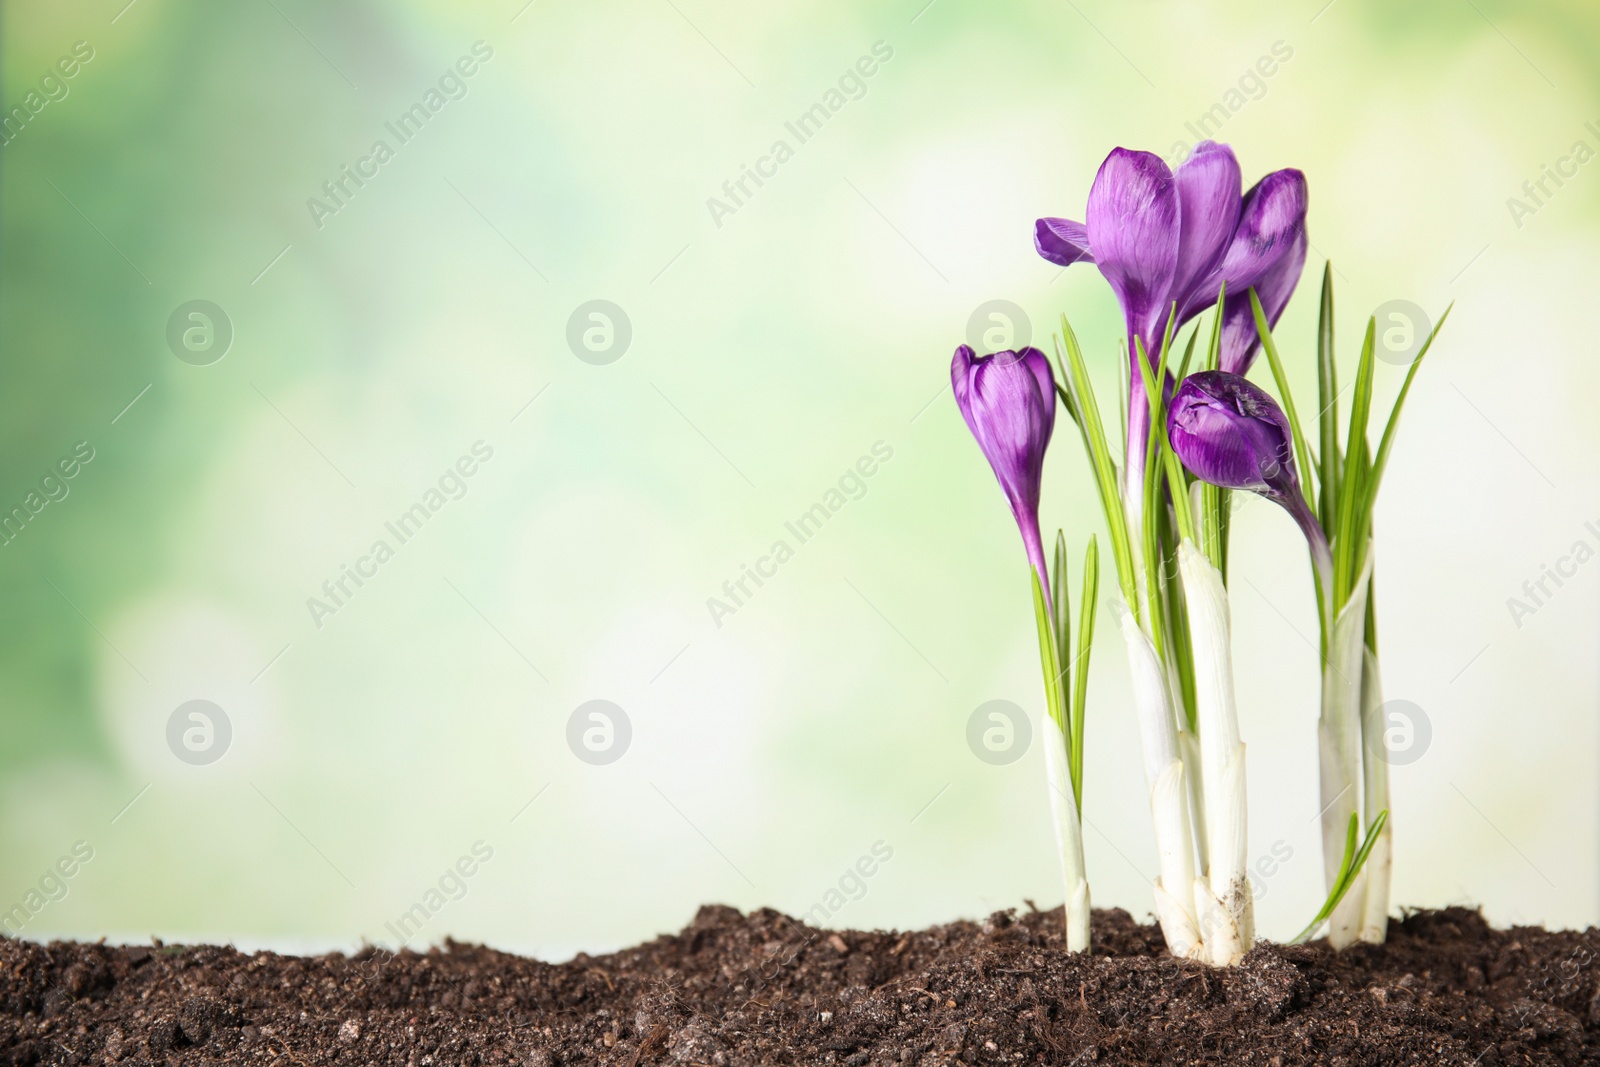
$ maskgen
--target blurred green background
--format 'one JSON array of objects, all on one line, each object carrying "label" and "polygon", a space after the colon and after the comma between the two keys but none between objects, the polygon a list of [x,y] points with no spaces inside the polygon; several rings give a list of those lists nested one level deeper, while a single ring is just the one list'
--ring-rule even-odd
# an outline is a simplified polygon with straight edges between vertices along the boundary
[{"label": "blurred green background", "polygon": [[[807,911],[878,841],[893,853],[828,919],[839,926],[912,926],[1059,898],[1037,745],[1005,767],[979,762],[964,741],[968,715],[987,699],[1041,705],[1023,553],[1002,498],[948,397],[948,356],[988,300],[1014,301],[1038,342],[1069,311],[1111,396],[1120,316],[1097,272],[1056,270],[1031,251],[1036,215],[1080,216],[1094,169],[1115,144],[1178,152],[1206,114],[1253,178],[1286,165],[1310,175],[1313,253],[1278,335],[1305,407],[1311,394],[1315,281],[1332,258],[1345,367],[1367,315],[1392,297],[1455,313],[1416,387],[1376,521],[1385,689],[1425,711],[1432,740],[1394,775],[1396,904],[1482,903],[1493,920],[1587,926],[1600,914],[1600,565],[1572,552],[1600,548],[1592,310],[1600,264],[1600,15],[1590,2],[1018,3],[453,2],[98,0],[3,6],[5,144],[0,149],[0,509],[29,515],[0,553],[0,907],[25,906],[24,936],[213,939],[296,948],[397,941],[389,925],[423,902],[414,944],[453,935],[553,956],[626,944],[682,925],[704,901]],[[1278,508],[1245,503],[1235,525],[1235,649],[1250,767],[1252,852],[1292,856],[1258,890],[1262,933],[1288,937],[1318,906],[1315,623],[1302,542]],[[1095,901],[1146,915],[1155,863],[1121,645],[1106,613],[1091,686],[1086,843]],[[1063,432],[1047,466],[1045,518],[1079,547],[1100,521],[1077,441]],[[566,740],[574,708],[598,698],[625,710],[632,740],[614,763],[581,762]],[[877,443],[892,456],[804,546],[785,531]],[[193,699],[221,708],[231,734],[200,764],[168,722]],[[796,550],[735,613],[715,620],[706,603],[783,538]],[[433,491],[440,506],[404,545],[386,527]],[[786,127],[832,92],[839,107],[804,142]],[[431,899],[443,873],[479,842],[493,857]],[[1531,615],[1507,603],[1570,556]],[[45,876],[80,841],[93,855],[59,883]],[[322,587],[358,565],[369,575],[332,602]],[[1381,364],[1377,399],[1385,411],[1404,371]],[[608,320],[573,315],[590,300],[612,301]],[[394,557],[362,563],[380,538]]]}]

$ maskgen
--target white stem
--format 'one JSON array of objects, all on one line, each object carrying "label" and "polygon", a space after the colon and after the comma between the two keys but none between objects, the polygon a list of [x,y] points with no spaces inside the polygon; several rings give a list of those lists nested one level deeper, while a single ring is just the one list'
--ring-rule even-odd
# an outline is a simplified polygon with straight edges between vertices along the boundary
[{"label": "white stem", "polygon": [[1205,878],[1196,878],[1194,888],[1200,930],[1204,939],[1204,951],[1196,957],[1214,966],[1222,967],[1236,965],[1244,955],[1243,935],[1230,908],[1218,899]]},{"label": "white stem", "polygon": [[1179,751],[1184,764],[1193,831],[1193,838],[1197,859],[1196,871],[1203,874],[1209,870],[1209,851],[1206,830],[1207,820],[1204,796],[1204,778],[1202,772],[1199,743],[1194,733],[1180,727],[1178,731]]},{"label": "white stem", "polygon": [[[1318,728],[1325,884],[1330,892],[1342,866],[1351,816],[1359,811],[1361,710],[1367,580],[1370,570],[1370,556],[1367,571],[1360,577],[1348,602],[1340,609],[1329,642],[1323,674],[1321,715]],[[1329,941],[1336,950],[1352,944],[1359,935],[1365,908],[1365,875],[1356,879],[1330,918]]]},{"label": "white stem", "polygon": [[1178,751],[1175,724],[1166,674],[1147,635],[1141,630],[1131,611],[1123,610],[1119,619],[1130,667],[1161,872],[1156,888],[1157,914],[1170,950],[1176,955],[1188,957],[1200,941],[1194,917],[1193,889],[1194,869],[1190,824],[1183,764]]},{"label": "white stem", "polygon": [[1067,947],[1070,952],[1087,951],[1090,945],[1090,906],[1080,818],[1074,798],[1066,737],[1054,718],[1046,711],[1042,716],[1041,732],[1044,744],[1047,787],[1064,887],[1064,916]]},{"label": "white stem", "polygon": [[1158,919],[1170,952],[1179,958],[1209,959],[1197,920],[1192,869],[1183,763],[1173,760],[1158,778],[1151,792],[1151,805],[1162,875],[1158,877],[1153,887]]},{"label": "white stem", "polygon": [[1247,934],[1253,929],[1252,900],[1247,871],[1247,809],[1243,743],[1240,739],[1232,670],[1228,598],[1221,574],[1193,543],[1185,539],[1178,547],[1178,563],[1187,605],[1195,682],[1196,720],[1203,786],[1210,902],[1220,905],[1230,922],[1218,925],[1218,936],[1213,938],[1202,917],[1202,933],[1211,945],[1211,960],[1218,965],[1230,965],[1251,947]]},{"label": "white stem", "polygon": [[[1386,752],[1384,736],[1386,726],[1381,710],[1383,699],[1377,657],[1371,649],[1365,649],[1362,694],[1362,729],[1365,740],[1363,755],[1364,807],[1370,823],[1381,811],[1390,810],[1389,765],[1380,753]],[[1391,830],[1393,822],[1391,815],[1375,842],[1366,862],[1366,897],[1360,939],[1370,943],[1382,943],[1386,940],[1392,863]]]}]

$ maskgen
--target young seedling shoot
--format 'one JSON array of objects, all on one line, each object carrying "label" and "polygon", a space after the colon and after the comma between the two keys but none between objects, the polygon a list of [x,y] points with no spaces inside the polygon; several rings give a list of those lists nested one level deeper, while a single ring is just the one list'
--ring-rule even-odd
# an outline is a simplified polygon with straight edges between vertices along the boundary
[{"label": "young seedling shoot", "polygon": [[1047,567],[1039,523],[1042,470],[1055,419],[1056,388],[1050,364],[1041,351],[1030,347],[978,357],[968,345],[957,348],[951,366],[952,385],[958,408],[1000,484],[1020,532],[1031,571],[1032,590],[1045,690],[1045,712],[1041,718],[1047,790],[1065,893],[1064,910],[1068,951],[1086,951],[1090,945],[1090,895],[1084,859],[1081,824],[1084,719],[1088,663],[1097,599],[1098,566],[1095,542],[1091,538],[1084,561],[1077,654],[1071,653],[1064,535],[1057,534],[1054,580]]}]

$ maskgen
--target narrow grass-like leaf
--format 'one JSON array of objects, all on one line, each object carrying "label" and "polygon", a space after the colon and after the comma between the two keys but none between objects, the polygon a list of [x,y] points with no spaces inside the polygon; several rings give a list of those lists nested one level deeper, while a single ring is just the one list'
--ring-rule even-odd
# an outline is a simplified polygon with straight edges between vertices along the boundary
[{"label": "narrow grass-like leaf", "polygon": [[[1171,636],[1172,659],[1178,675],[1182,717],[1191,733],[1196,729],[1196,692],[1195,669],[1183,584],[1170,573],[1165,584],[1166,614]],[[1187,506],[1189,492],[1181,486],[1182,471],[1177,474],[1180,487],[1172,491],[1174,507],[1171,519],[1163,527],[1163,544],[1170,546],[1180,543],[1181,538],[1176,529],[1178,508]],[[1169,446],[1165,454],[1174,465],[1176,458]],[[1192,528],[1187,536],[1193,539]]]},{"label": "narrow grass-like leaf", "polygon": [[1058,530],[1054,553],[1054,572],[1051,578],[1053,594],[1051,606],[1054,613],[1053,630],[1058,659],[1062,672],[1060,683],[1064,691],[1070,689],[1072,664],[1070,658],[1070,585],[1068,576],[1066,544],[1063,531]]},{"label": "narrow grass-like leaf", "polygon": [[1088,676],[1098,603],[1099,559],[1096,539],[1092,535],[1085,552],[1080,593],[1080,611],[1076,653],[1073,664],[1076,671],[1071,692],[1071,768],[1076,802],[1081,813],[1082,806],[1084,730]]},{"label": "narrow grass-like leaf", "polygon": [[1377,651],[1377,632],[1375,598],[1376,568],[1368,578],[1365,630],[1364,640],[1367,647],[1375,656]]},{"label": "narrow grass-like leaf", "polygon": [[1152,502],[1150,495],[1159,485],[1159,448],[1165,437],[1164,429],[1166,405],[1165,387],[1171,350],[1172,324],[1176,316],[1176,304],[1169,309],[1167,328],[1163,336],[1154,376],[1150,372],[1148,356],[1140,340],[1135,338],[1141,378],[1148,405],[1150,431],[1146,441],[1145,471],[1146,475],[1145,523],[1148,530],[1150,522],[1148,509]]},{"label": "narrow grass-like leaf", "polygon": [[1222,528],[1220,506],[1220,489],[1212,484],[1202,482],[1199,496],[1200,512],[1196,522],[1196,528],[1200,535],[1198,542],[1211,563],[1220,570]]},{"label": "narrow grass-like leaf", "polygon": [[1315,472],[1287,378],[1261,304],[1253,286],[1249,293],[1257,331],[1277,385],[1284,411],[1290,426],[1296,462],[1308,504],[1314,509],[1317,501],[1311,490],[1311,481]]},{"label": "narrow grass-like leaf", "polygon": [[1044,678],[1048,713],[1061,729],[1064,737],[1071,738],[1068,732],[1070,723],[1066,718],[1062,707],[1060,677],[1061,668],[1056,653],[1056,643],[1044,590],[1037,573],[1030,568],[1040,648],[1041,664]]},{"label": "narrow grass-like leaf", "polygon": [[1180,384],[1188,375],[1195,349],[1199,326],[1197,321],[1191,330],[1191,334],[1186,346],[1184,355],[1177,372],[1174,382]]},{"label": "narrow grass-like leaf", "polygon": [[1358,816],[1352,812],[1348,830],[1346,849],[1340,871],[1326,901],[1313,920],[1289,943],[1298,944],[1307,941],[1329,917],[1349,890],[1360,872],[1385,825],[1389,814],[1387,809],[1380,813],[1369,827],[1365,838],[1357,850]]},{"label": "narrow grass-like leaf", "polygon": [[[1214,566],[1219,566],[1221,528],[1217,509],[1217,489],[1208,483],[1202,483],[1199,495],[1198,513],[1194,517],[1190,537],[1200,545]],[[1225,281],[1219,291],[1219,297],[1213,313],[1212,330],[1208,343],[1204,370],[1216,370],[1220,363],[1220,343],[1226,288]]]},{"label": "narrow grass-like leaf", "polygon": [[1057,374],[1056,391],[1070,419],[1082,430],[1083,426],[1082,417],[1078,407],[1077,399],[1069,388],[1065,388],[1065,373],[1062,363],[1059,343],[1058,339],[1057,344]]},{"label": "narrow grass-like leaf", "polygon": [[[1149,431],[1146,444],[1145,480],[1143,487],[1143,537],[1147,602],[1149,606],[1152,639],[1159,657],[1166,658],[1168,637],[1161,586],[1160,489],[1163,479],[1176,463],[1164,463],[1166,437],[1164,385],[1170,353],[1171,316],[1155,374],[1141,373],[1149,414]],[[1136,337],[1135,344],[1141,368],[1148,368],[1148,361],[1141,342]],[[1175,485],[1180,492],[1183,484],[1180,479]]]},{"label": "narrow grass-like leaf", "polygon": [[1318,327],[1318,345],[1319,453],[1320,463],[1319,482],[1320,496],[1318,514],[1325,529],[1332,529],[1336,518],[1341,457],[1338,438],[1338,406],[1337,371],[1334,347],[1334,317],[1331,263],[1325,266],[1322,285]]},{"label": "narrow grass-like leaf", "polygon": [[1115,468],[1099,416],[1098,406],[1078,342],[1066,318],[1061,316],[1062,335],[1057,342],[1057,355],[1063,381],[1057,388],[1069,404],[1074,404],[1079,416],[1078,422],[1095,479],[1112,542],[1112,549],[1122,593],[1127,604],[1137,615],[1139,603],[1132,551]]},{"label": "narrow grass-like leaf", "polygon": [[1212,320],[1212,329],[1208,343],[1203,369],[1209,371],[1218,369],[1220,365],[1221,339],[1221,330],[1224,314],[1224,305],[1226,294],[1226,282],[1220,286]]},{"label": "narrow grass-like leaf", "polygon": [[1219,489],[1217,517],[1219,548],[1217,566],[1226,587],[1228,577],[1228,556],[1231,513],[1231,495],[1233,490]]},{"label": "narrow grass-like leaf", "polygon": [[1169,444],[1164,441],[1161,451],[1161,457],[1166,469],[1167,480],[1171,490],[1170,494],[1176,531],[1179,540],[1187,539],[1191,541],[1195,539],[1195,525],[1186,488],[1185,470]]},{"label": "narrow grass-like leaf", "polygon": [[1358,367],[1339,492],[1337,530],[1334,537],[1333,551],[1335,568],[1333,604],[1336,612],[1348,598],[1357,573],[1355,561],[1360,551],[1356,542],[1365,538],[1357,532],[1358,513],[1364,497],[1364,461],[1367,426],[1370,415],[1372,386],[1375,363],[1375,319],[1369,318]]},{"label": "narrow grass-like leaf", "polygon": [[1451,308],[1447,308],[1427,338],[1409,368],[1388,419],[1375,456],[1371,459],[1370,470],[1366,477],[1355,527],[1360,533],[1361,544],[1355,554],[1353,565],[1358,573],[1364,562],[1365,545],[1370,539],[1368,533],[1378,492],[1398,428],[1400,415],[1413,381],[1436,336],[1448,318]]}]

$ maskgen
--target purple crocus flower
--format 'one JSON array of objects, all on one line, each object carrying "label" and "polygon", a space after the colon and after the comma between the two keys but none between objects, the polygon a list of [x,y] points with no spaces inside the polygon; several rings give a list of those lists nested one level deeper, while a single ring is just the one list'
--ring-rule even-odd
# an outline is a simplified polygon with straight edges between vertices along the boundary
[{"label": "purple crocus flower", "polygon": [[1103,162],[1089,194],[1085,223],[1042,217],[1035,224],[1035,245],[1041,257],[1065,267],[1083,261],[1097,264],[1120,299],[1127,322],[1130,352],[1137,337],[1154,363],[1173,303],[1179,308],[1175,329],[1214,304],[1224,281],[1227,286],[1221,368],[1241,374],[1246,372],[1259,349],[1247,292],[1256,287],[1270,326],[1275,324],[1296,285],[1306,257],[1307,186],[1302,172],[1291,169],[1272,172],[1241,195],[1241,172],[1230,146],[1204,140],[1174,172],[1155,154],[1118,147]]},{"label": "purple crocus flower", "polygon": [[1237,374],[1221,370],[1196,373],[1185,378],[1174,394],[1168,413],[1168,437],[1172,448],[1187,469],[1201,480],[1224,488],[1254,492],[1282,505],[1291,514],[1306,536],[1319,567],[1328,554],[1327,538],[1306,500],[1296,472],[1291,428],[1282,410],[1269,394]]},{"label": "purple crocus flower", "polygon": [[1028,556],[1048,599],[1050,587],[1039,529],[1038,512],[1043,462],[1055,419],[1056,395],[1052,370],[1044,354],[1032,346],[978,358],[971,347],[963,344],[954,353],[951,369],[953,391],[961,414],[1000,483],[1017,522]]},{"label": "purple crocus flower", "polygon": [[1094,262],[1111,285],[1124,309],[1132,368],[1128,428],[1128,472],[1132,480],[1142,479],[1143,449],[1148,435],[1148,413],[1135,344],[1142,344],[1153,368],[1175,304],[1175,330],[1215,303],[1226,282],[1220,366],[1233,373],[1246,373],[1259,348],[1248,293],[1254,286],[1271,326],[1276,324],[1298,281],[1308,249],[1305,228],[1307,190],[1304,175],[1298,170],[1273,171],[1242,195],[1239,164],[1228,146],[1204,140],[1173,173],[1158,155],[1116,147],[1102,164],[1089,193],[1085,223],[1042,217],[1035,224],[1035,245],[1041,257],[1066,267],[1079,262]]}]

